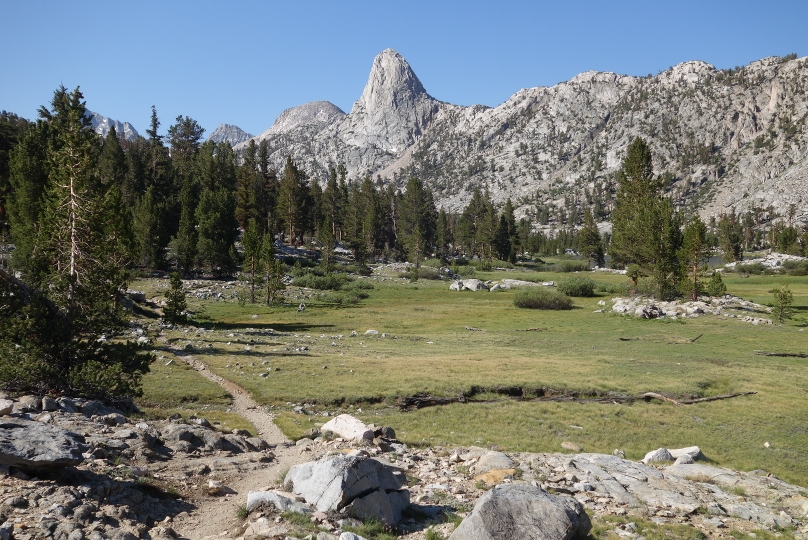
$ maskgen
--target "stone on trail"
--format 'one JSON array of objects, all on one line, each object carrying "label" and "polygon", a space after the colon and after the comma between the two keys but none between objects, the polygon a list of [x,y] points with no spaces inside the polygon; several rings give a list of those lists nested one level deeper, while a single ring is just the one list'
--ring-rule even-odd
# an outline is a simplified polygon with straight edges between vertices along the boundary
[{"label": "stone on trail", "polygon": [[401,519],[400,512],[409,505],[409,491],[400,489],[407,481],[401,470],[371,458],[360,456],[336,455],[316,461],[293,466],[289,471],[284,481],[284,485],[290,485],[293,492],[304,497],[305,501],[321,512],[338,511],[351,505],[348,511],[364,518],[373,517],[379,520],[386,519],[389,524],[394,525]]},{"label": "stone on trail", "polygon": [[488,491],[477,501],[472,512],[461,523],[448,540],[570,540],[574,538],[583,538],[591,531],[591,522],[581,503],[570,497],[552,495],[537,487],[517,484],[503,484]]},{"label": "stone on trail", "polygon": [[320,428],[320,432],[330,432],[345,439],[359,441],[363,440],[374,441],[374,431],[364,423],[351,415],[345,414],[341,414],[329,421]]},{"label": "stone on trail", "polygon": [[6,464],[34,474],[73,465],[77,465],[83,461],[82,453],[87,449],[82,436],[51,424],[14,418],[0,420],[0,464]]}]

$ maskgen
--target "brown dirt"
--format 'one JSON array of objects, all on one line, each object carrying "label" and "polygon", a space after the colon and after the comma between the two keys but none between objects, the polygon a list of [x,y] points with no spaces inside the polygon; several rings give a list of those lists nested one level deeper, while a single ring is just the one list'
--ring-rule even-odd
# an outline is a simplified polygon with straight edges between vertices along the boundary
[{"label": "brown dirt", "polygon": [[176,356],[190,365],[201,375],[223,387],[232,397],[231,411],[240,415],[252,423],[258,431],[258,436],[265,440],[272,448],[275,459],[263,466],[247,472],[230,474],[225,485],[236,493],[225,496],[210,496],[203,493],[194,493],[187,500],[197,508],[191,513],[178,515],[172,524],[175,531],[184,538],[201,539],[212,537],[224,538],[241,536],[243,521],[237,517],[238,509],[246,504],[248,491],[264,490],[279,484],[279,478],[291,466],[308,460],[281,431],[273,422],[274,416],[252,399],[247,391],[238,385],[213,373],[204,363],[178,349],[171,349]]}]

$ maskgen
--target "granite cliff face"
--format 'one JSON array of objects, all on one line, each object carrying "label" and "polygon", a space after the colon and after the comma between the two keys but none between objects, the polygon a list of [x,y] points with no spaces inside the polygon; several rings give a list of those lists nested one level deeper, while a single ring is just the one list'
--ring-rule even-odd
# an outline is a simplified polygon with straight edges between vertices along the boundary
[{"label": "granite cliff face", "polygon": [[284,112],[274,126],[256,138],[268,140],[273,162],[278,169],[289,154],[313,177],[323,182],[329,167],[343,162],[354,179],[370,173],[402,187],[408,177],[416,174],[434,188],[439,204],[455,210],[465,207],[473,187],[487,187],[496,201],[510,197],[519,202],[522,214],[535,214],[537,204],[563,205],[566,200],[592,201],[593,193],[600,193],[608,206],[615,173],[632,138],[642,136],[652,146],[657,174],[664,174],[669,192],[678,205],[696,207],[704,216],[769,207],[784,215],[793,204],[797,218],[808,219],[808,93],[808,58],[770,57],[733,70],[720,70],[702,61],[684,62],[653,77],[636,77],[588,71],[555,86],[522,89],[495,109],[480,105],[462,107],[432,99],[402,56],[388,48],[376,57],[363,93],[347,116],[328,102],[313,102]]},{"label": "granite cliff face", "polygon": [[254,135],[247,133],[237,126],[228,124],[220,124],[210,135],[207,140],[217,143],[225,141],[233,145],[248,141],[254,137]]}]

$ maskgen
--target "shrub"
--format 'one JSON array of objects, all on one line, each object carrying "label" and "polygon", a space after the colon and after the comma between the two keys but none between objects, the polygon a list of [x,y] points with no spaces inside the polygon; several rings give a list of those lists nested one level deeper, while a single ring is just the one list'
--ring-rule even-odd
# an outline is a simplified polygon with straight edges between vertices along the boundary
[{"label": "shrub", "polygon": [[518,292],[514,299],[514,305],[520,308],[550,310],[563,310],[572,309],[573,303],[571,298],[556,291],[544,288],[535,288]]},{"label": "shrub", "polygon": [[426,259],[420,263],[421,268],[426,267],[437,269],[441,268],[443,266],[443,262],[438,258],[434,258],[430,259]]},{"label": "shrub", "polygon": [[596,285],[595,281],[585,276],[571,276],[571,277],[560,280],[556,287],[558,291],[565,295],[575,297],[593,297]]},{"label": "shrub", "polygon": [[621,284],[615,284],[600,282],[596,282],[596,291],[611,294],[618,294],[623,295],[628,294],[629,289],[628,284],[623,283]]},{"label": "shrub", "polygon": [[458,266],[460,267],[453,268],[453,272],[463,278],[470,278],[476,276],[476,270],[474,266]]},{"label": "shrub", "polygon": [[779,288],[768,291],[774,294],[773,313],[779,323],[783,323],[784,319],[788,319],[792,317],[792,312],[791,307],[793,300],[793,295],[788,286],[789,285],[781,285]]},{"label": "shrub", "polygon": [[808,275],[808,261],[784,261],[783,267],[786,271],[788,275],[795,276],[803,276]]},{"label": "shrub", "polygon": [[374,285],[370,282],[366,280],[357,280],[355,281],[350,281],[344,285],[341,290],[347,291],[362,290],[373,290],[375,289]]},{"label": "shrub", "polygon": [[370,276],[372,273],[372,269],[365,265],[348,265],[343,268],[346,273],[354,273],[358,275],[365,276]]},{"label": "shrub", "polygon": [[314,273],[309,273],[293,279],[292,285],[319,290],[340,290],[348,281],[347,276],[340,274],[331,274],[323,276],[319,276]]},{"label": "shrub", "polygon": [[760,263],[755,263],[751,264],[735,264],[735,271],[740,274],[760,275],[765,273],[766,267]]},{"label": "shrub", "polygon": [[713,272],[713,273],[706,287],[706,291],[708,295],[712,297],[723,296],[726,292],[726,285],[723,283],[720,272]]},{"label": "shrub", "polygon": [[[440,271],[436,268],[428,267],[421,266],[418,270],[417,275],[417,279],[436,280],[441,279]],[[413,268],[401,274],[401,278],[412,279],[413,277]]]},{"label": "shrub", "polygon": [[564,261],[558,266],[557,270],[562,273],[581,272],[586,272],[590,271],[590,268],[588,262],[580,261]]}]

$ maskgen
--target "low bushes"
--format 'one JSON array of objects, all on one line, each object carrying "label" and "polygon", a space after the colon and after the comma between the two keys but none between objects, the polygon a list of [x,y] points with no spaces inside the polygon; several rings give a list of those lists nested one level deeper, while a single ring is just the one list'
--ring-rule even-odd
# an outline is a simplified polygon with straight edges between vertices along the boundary
[{"label": "low bushes", "polygon": [[575,297],[592,297],[595,293],[596,284],[594,280],[584,276],[571,276],[571,277],[560,280],[557,285],[557,290],[565,295]]},{"label": "low bushes", "polygon": [[549,310],[567,310],[573,308],[573,303],[571,298],[563,294],[556,291],[544,288],[534,288],[518,292],[514,298],[514,305],[519,308]]},{"label": "low bushes", "polygon": [[559,264],[557,270],[564,273],[579,272],[586,272],[590,271],[589,263],[584,261],[564,261]]},{"label": "low bushes", "polygon": [[321,276],[314,273],[309,273],[293,278],[292,285],[320,290],[340,290],[344,285],[348,283],[348,278],[343,274],[332,274]]}]

